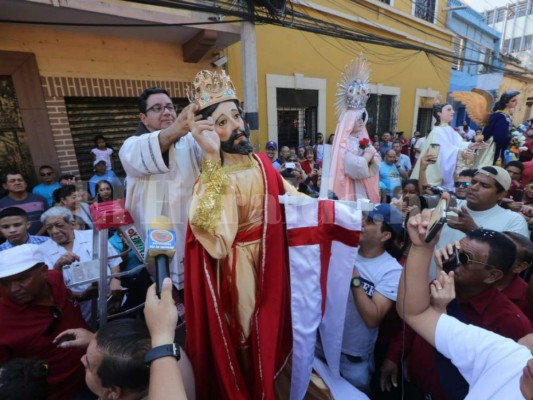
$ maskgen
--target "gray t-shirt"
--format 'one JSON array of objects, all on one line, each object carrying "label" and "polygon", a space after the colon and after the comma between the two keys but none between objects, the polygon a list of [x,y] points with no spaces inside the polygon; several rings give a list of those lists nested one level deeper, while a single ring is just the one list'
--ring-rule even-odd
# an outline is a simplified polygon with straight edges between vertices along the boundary
[{"label": "gray t-shirt", "polygon": [[[357,253],[354,263],[359,273],[363,288],[368,296],[372,297],[375,291],[379,292],[382,296],[396,302],[398,286],[402,270],[401,266],[389,253],[385,252],[377,257],[370,259],[362,257]],[[379,329],[380,328],[368,328],[359,314],[354,301],[353,295],[350,291],[348,298],[344,328],[342,348],[342,352],[354,356],[364,356],[373,352]]]}]

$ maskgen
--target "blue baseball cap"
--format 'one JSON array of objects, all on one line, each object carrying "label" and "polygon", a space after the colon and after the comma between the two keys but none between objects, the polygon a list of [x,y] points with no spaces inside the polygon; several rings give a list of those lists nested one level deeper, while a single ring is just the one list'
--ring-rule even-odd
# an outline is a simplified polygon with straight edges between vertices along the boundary
[{"label": "blue baseball cap", "polygon": [[278,147],[276,142],[274,141],[270,141],[266,143],[265,149],[272,149],[277,150]]},{"label": "blue baseball cap", "polygon": [[403,229],[403,217],[401,213],[393,206],[389,204],[384,203],[378,205],[374,207],[374,209],[367,214],[369,218],[376,221],[380,221],[388,225],[393,231],[397,235],[401,233]]}]

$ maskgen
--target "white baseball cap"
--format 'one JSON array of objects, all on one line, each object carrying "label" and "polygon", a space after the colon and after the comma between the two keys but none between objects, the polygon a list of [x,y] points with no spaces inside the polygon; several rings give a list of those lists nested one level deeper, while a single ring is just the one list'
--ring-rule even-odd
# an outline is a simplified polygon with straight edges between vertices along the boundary
[{"label": "white baseball cap", "polygon": [[93,163],[93,166],[96,166],[98,163],[103,162],[107,165],[106,166],[108,165],[107,160],[103,158],[96,158]]},{"label": "white baseball cap", "polygon": [[33,244],[24,244],[22,245],[16,246],[7,250],[0,252],[0,278],[3,278],[15,275],[25,271],[33,267],[37,264],[44,263],[44,258],[39,248],[40,246]]}]

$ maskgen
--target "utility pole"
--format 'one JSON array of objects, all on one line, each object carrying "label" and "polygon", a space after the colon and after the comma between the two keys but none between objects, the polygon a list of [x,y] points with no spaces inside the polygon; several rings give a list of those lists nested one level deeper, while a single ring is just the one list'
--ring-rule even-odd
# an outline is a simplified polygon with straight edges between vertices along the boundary
[{"label": "utility pole", "polygon": [[[504,45],[505,39],[506,34],[507,22],[509,11],[510,6],[509,3],[506,6],[506,10],[505,14],[504,23],[502,31],[502,36],[500,44],[500,52],[501,54]],[[511,39],[508,46],[511,47],[512,43]],[[507,49],[507,53],[510,53],[510,49],[511,48]],[[499,10],[497,9],[496,8],[495,13],[498,13]]]},{"label": "utility pole", "polygon": [[[246,113],[246,120],[250,126],[250,130],[256,130],[259,128],[258,107],[257,80],[256,40],[255,26],[253,22],[241,22],[241,53],[242,61],[243,81],[244,105]],[[258,151],[259,141],[257,137],[253,143]],[[253,11],[249,14],[253,15]]]}]

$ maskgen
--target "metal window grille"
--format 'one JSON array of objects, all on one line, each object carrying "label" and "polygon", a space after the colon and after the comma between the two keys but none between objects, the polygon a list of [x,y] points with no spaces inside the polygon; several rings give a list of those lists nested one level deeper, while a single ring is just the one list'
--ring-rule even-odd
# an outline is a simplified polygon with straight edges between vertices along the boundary
[{"label": "metal window grille", "polygon": [[497,10],[496,15],[496,19],[495,23],[502,22],[505,18],[506,10],[505,8],[501,8]]},{"label": "metal window grille", "polygon": [[397,113],[398,103],[397,96],[389,95],[381,95],[371,94],[366,106],[366,109],[369,115],[368,116],[367,128],[369,135],[380,134],[384,132],[394,132],[397,128]]},{"label": "metal window grille", "polygon": [[432,109],[430,108],[419,108],[418,111],[417,126],[417,130],[421,132],[421,133],[425,133],[431,131],[432,123]]},{"label": "metal window grille", "polygon": [[414,12],[415,16],[423,19],[429,22],[433,23],[435,18],[435,14],[436,0],[415,0],[415,10]]},{"label": "metal window grille", "polygon": [[[94,174],[90,150],[95,147],[94,138],[98,135],[103,135],[107,140],[107,145],[114,150],[115,161],[114,172],[120,177],[126,176],[118,158],[118,152],[125,139],[134,134],[139,122],[137,100],[136,98],[65,97],[68,118],[82,181],[87,180]],[[185,99],[173,99],[174,103],[178,104],[181,108],[189,102]]]},{"label": "metal window grille", "polygon": [[455,44],[454,42],[455,52],[454,63],[452,64],[452,68],[456,70],[461,71],[463,67],[463,62],[459,59],[463,57],[464,57],[464,53],[466,45],[466,41],[464,38],[460,37],[456,37]]}]

